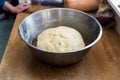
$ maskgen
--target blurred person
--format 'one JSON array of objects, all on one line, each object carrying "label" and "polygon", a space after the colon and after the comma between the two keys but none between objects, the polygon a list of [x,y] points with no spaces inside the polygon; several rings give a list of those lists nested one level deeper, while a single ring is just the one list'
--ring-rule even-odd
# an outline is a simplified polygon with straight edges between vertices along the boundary
[{"label": "blurred person", "polygon": [[8,11],[14,13],[18,13],[30,8],[30,5],[26,3],[23,3],[16,6],[11,5],[10,3],[4,0],[0,0],[0,8],[6,10],[4,11]]},{"label": "blurred person", "polygon": [[9,2],[4,0],[0,0],[0,20],[5,18],[6,15],[11,14],[15,14],[21,12],[30,8],[30,5],[26,3],[22,3],[15,6],[14,6],[10,3]]}]

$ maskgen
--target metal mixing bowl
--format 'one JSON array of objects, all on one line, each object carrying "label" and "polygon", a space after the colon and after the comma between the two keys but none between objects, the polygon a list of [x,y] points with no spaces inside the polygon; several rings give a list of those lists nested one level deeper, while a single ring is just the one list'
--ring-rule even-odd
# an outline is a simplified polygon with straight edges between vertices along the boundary
[{"label": "metal mixing bowl", "polygon": [[[55,65],[63,65],[72,64],[78,62],[89,50],[93,45],[98,42],[101,37],[102,33],[102,28],[98,21],[93,17],[88,14],[81,11],[76,10],[72,9],[64,8],[50,8],[52,9],[47,9],[38,11],[31,14],[24,19],[19,26],[19,33],[23,41],[29,46],[32,51],[32,53],[36,56],[42,61],[46,63],[47,63]],[[87,46],[81,49],[69,52],[60,53],[47,51],[40,49],[38,49],[35,45],[37,36],[44,30],[53,27],[57,27],[60,26],[66,26],[71,27],[79,31],[83,37],[84,41],[86,45]]]}]

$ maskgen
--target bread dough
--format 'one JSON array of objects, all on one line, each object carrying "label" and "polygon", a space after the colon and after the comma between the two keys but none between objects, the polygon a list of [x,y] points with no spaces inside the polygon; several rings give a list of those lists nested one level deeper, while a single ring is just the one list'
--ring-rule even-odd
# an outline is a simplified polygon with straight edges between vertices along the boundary
[{"label": "bread dough", "polygon": [[78,31],[72,28],[64,26],[60,26],[55,28],[50,28],[45,30],[41,33],[38,35],[37,40],[37,47],[44,50],[55,52],[65,52],[77,50],[81,48],[85,47],[85,44],[81,35]]}]

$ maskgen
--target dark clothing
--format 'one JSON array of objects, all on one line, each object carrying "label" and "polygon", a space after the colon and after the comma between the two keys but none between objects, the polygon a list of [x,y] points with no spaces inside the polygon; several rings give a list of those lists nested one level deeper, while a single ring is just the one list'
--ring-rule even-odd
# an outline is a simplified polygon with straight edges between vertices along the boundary
[{"label": "dark clothing", "polygon": [[[10,12],[6,11],[2,9],[4,5],[6,0],[0,0],[0,20],[5,19],[12,18],[10,17],[15,17],[17,15]],[[7,0],[8,2],[14,6],[16,6],[18,4],[18,0]],[[4,14],[4,18],[3,16]],[[3,17],[3,18],[2,19],[2,17]]]},{"label": "dark clothing", "polygon": [[0,8],[2,8],[4,6],[5,0],[0,0]]},{"label": "dark clothing", "polygon": [[5,1],[6,0],[0,0],[0,20],[3,19],[4,19],[5,15],[4,13],[3,15],[4,12],[2,8],[3,8]]}]

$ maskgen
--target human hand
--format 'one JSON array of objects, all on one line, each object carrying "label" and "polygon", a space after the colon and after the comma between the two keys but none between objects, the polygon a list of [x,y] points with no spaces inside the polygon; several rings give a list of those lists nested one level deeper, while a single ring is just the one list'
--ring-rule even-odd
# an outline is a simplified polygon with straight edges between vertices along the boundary
[{"label": "human hand", "polygon": [[15,13],[19,13],[26,10],[30,8],[30,4],[24,3],[22,3],[14,7],[13,11],[11,12]]}]

